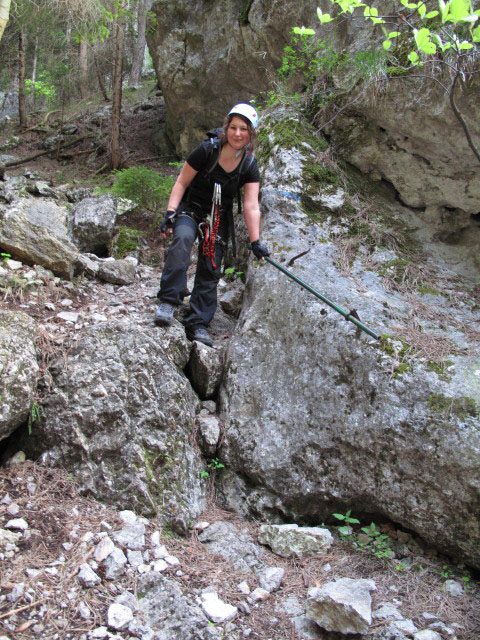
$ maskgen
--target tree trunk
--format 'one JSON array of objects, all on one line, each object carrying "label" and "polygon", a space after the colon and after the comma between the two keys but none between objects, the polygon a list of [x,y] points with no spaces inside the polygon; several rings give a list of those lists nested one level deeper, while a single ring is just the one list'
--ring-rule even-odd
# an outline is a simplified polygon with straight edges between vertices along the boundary
[{"label": "tree trunk", "polygon": [[32,91],[32,106],[34,110],[36,103],[36,94],[35,89],[38,58],[38,35],[35,38],[33,58],[32,61],[31,89]]},{"label": "tree trunk", "polygon": [[25,32],[21,29],[18,34],[18,93],[19,115],[20,127],[25,129],[28,125],[26,107],[25,84]]},{"label": "tree trunk", "polygon": [[11,0],[0,0],[0,41],[4,31],[9,18],[9,13]]},{"label": "tree trunk", "polygon": [[129,86],[136,86],[140,85],[142,77],[142,73],[146,43],[146,35],[145,37],[146,28],[147,12],[151,5],[150,0],[138,0],[137,23],[137,38],[133,52],[132,65],[129,80]]},{"label": "tree trunk", "polygon": [[99,64],[97,52],[94,50],[93,54],[94,60],[95,69],[98,83],[100,91],[105,101],[107,102],[110,100],[107,93],[105,85],[104,80],[103,74]]},{"label": "tree trunk", "polygon": [[120,142],[120,128],[121,114],[122,92],[123,51],[124,45],[124,28],[123,17],[117,15],[114,27],[113,49],[114,53],[113,87],[112,90],[112,123],[111,146],[111,168],[116,169],[120,168],[122,161]]},{"label": "tree trunk", "polygon": [[88,45],[87,41],[82,37],[79,44],[79,58],[80,80],[79,89],[81,98],[84,99],[88,96]]}]

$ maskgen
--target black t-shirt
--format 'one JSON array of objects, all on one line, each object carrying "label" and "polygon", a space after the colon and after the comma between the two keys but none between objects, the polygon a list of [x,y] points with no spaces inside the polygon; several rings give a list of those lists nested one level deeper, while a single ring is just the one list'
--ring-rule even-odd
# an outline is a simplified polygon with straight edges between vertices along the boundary
[{"label": "black t-shirt", "polygon": [[240,170],[242,162],[233,172],[228,173],[217,163],[212,171],[205,175],[205,171],[209,169],[219,154],[219,149],[213,148],[211,141],[203,141],[189,155],[186,160],[190,166],[198,172],[189,187],[184,197],[183,202],[199,206],[207,211],[211,206],[213,194],[214,182],[220,183],[222,190],[222,207],[228,210],[239,188],[243,187],[245,183],[251,183],[260,182],[260,176],[256,160],[253,156],[247,155],[243,161],[245,170]]}]

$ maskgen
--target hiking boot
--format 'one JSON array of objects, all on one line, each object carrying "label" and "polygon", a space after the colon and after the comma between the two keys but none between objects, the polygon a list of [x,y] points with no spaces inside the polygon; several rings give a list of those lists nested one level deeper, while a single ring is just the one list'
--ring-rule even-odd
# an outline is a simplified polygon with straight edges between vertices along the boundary
[{"label": "hiking boot", "polygon": [[198,325],[186,330],[187,338],[191,341],[197,341],[202,343],[209,347],[213,346],[213,341],[205,326],[201,325]]},{"label": "hiking boot", "polygon": [[154,319],[154,323],[159,326],[170,326],[173,322],[174,306],[169,303],[161,302],[157,309],[155,313]]}]

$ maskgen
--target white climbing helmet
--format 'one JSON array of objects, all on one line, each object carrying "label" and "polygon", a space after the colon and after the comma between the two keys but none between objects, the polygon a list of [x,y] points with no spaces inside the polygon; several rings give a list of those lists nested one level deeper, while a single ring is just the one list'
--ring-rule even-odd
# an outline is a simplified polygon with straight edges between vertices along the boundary
[{"label": "white climbing helmet", "polygon": [[241,103],[234,106],[227,115],[239,115],[247,119],[252,125],[255,130],[258,123],[258,117],[256,109],[252,105],[244,103]]}]

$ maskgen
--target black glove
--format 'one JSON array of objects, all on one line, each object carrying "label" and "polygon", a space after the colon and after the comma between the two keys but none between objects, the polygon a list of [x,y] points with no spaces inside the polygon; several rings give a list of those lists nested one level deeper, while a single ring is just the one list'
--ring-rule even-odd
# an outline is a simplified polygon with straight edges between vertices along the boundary
[{"label": "black glove", "polygon": [[167,209],[166,214],[159,227],[161,233],[163,234],[167,233],[167,229],[172,228],[173,228],[174,224],[174,220],[176,216],[176,211],[168,211]]},{"label": "black glove", "polygon": [[270,252],[265,246],[261,244],[259,240],[256,240],[250,244],[250,248],[255,256],[256,258],[260,259],[266,256],[270,256]]}]

